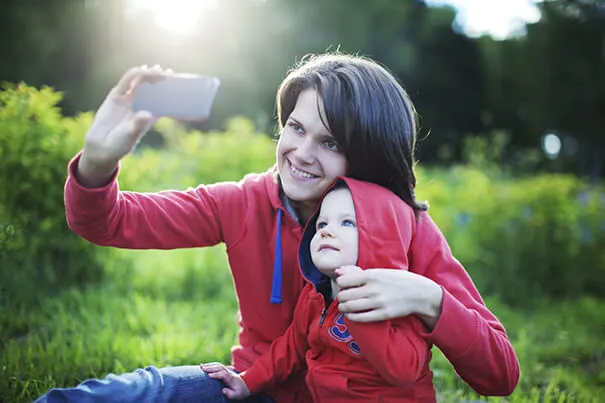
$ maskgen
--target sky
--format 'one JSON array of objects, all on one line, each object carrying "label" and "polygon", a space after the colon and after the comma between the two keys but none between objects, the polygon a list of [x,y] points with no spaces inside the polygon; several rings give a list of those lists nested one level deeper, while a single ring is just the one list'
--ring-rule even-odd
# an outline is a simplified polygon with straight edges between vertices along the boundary
[{"label": "sky", "polygon": [[487,34],[492,36],[495,39],[505,39],[509,37],[517,36],[525,32],[525,23],[538,21],[540,17],[540,13],[536,5],[536,0],[426,0],[427,5],[452,5],[457,11],[456,24],[461,27],[464,33],[471,37],[475,37]]}]

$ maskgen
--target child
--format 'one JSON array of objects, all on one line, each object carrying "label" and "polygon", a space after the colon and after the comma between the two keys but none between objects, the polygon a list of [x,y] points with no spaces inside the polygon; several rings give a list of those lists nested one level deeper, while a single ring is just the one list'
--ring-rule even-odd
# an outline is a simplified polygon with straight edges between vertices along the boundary
[{"label": "child", "polygon": [[[151,193],[121,191],[117,182],[119,161],[131,151],[155,119],[148,111],[132,112],[132,103],[138,84],[170,74],[158,66],[133,68],[125,74],[100,107],[84,141],[83,150],[70,162],[65,187],[65,205],[68,224],[80,236],[98,245],[135,249],[177,249],[225,244],[241,313],[239,345],[232,347],[232,364],[237,371],[245,371],[268,350],[272,342],[287,330],[305,283],[298,267],[297,252],[304,226],[317,207],[320,199],[337,177],[346,176],[383,186],[393,192],[422,218],[416,224],[426,229],[417,233],[410,249],[409,270],[385,270],[379,266],[359,272],[344,267],[337,281],[341,288],[337,309],[353,322],[372,322],[364,326],[379,325],[375,322],[412,316],[423,321],[422,338],[440,348],[462,378],[479,393],[489,395],[509,395],[519,380],[518,361],[503,326],[484,304],[476,288],[425,211],[427,207],[415,199],[414,151],[416,135],[415,110],[404,89],[386,69],[368,58],[339,54],[325,54],[304,59],[283,81],[276,95],[280,131],[275,164],[264,172],[248,175],[238,182],[215,183],[181,191],[174,190]],[[88,380],[73,388],[55,388],[41,398],[40,402],[80,400],[137,402],[154,401],[199,401],[201,396],[223,399],[220,382],[210,378],[196,365],[159,368],[151,366],[125,374],[111,375],[102,380]],[[311,402],[305,382],[305,368],[266,390],[267,402]],[[414,243],[434,246],[414,249]]]},{"label": "child", "polygon": [[[387,189],[368,183],[343,177],[327,194],[321,204],[320,210],[308,223],[299,248],[299,260],[302,273],[308,283],[301,295],[294,314],[293,322],[283,336],[274,341],[268,352],[240,375],[229,370],[220,364],[202,365],[202,369],[215,379],[225,382],[224,396],[231,399],[242,399],[286,378],[290,373],[306,364],[308,368],[307,384],[315,402],[435,402],[435,393],[428,365],[430,358],[429,348],[421,333],[422,324],[415,316],[379,322],[362,324],[349,321],[338,311],[336,298],[340,290],[336,280],[336,269],[345,266],[357,265],[363,268],[381,267],[408,270],[408,254],[416,229],[416,219],[413,209]],[[428,248],[432,245],[421,245]]]}]

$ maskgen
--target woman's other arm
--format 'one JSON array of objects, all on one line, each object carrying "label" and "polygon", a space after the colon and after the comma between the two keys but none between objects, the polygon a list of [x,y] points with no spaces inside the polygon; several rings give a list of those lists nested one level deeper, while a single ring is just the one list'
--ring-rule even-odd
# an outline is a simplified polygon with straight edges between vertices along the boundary
[{"label": "woman's other arm", "polygon": [[518,383],[520,373],[518,359],[502,325],[485,305],[480,295],[466,271],[454,257],[444,237],[428,215],[422,215],[423,224],[419,225],[412,244],[410,256],[410,267],[413,272],[381,269],[342,272],[337,281],[343,290],[339,293],[340,307],[350,320],[364,322],[390,319],[414,314],[424,321],[427,328],[423,337],[439,348],[453,365],[457,373],[477,392],[483,395],[510,395]]}]

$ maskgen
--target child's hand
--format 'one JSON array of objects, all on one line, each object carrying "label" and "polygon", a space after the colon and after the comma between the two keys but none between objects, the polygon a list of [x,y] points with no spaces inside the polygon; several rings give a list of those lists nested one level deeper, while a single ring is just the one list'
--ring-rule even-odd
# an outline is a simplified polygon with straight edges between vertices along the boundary
[{"label": "child's hand", "polygon": [[226,386],[222,391],[225,397],[231,399],[240,400],[250,396],[251,394],[247,385],[240,375],[230,370],[221,363],[211,363],[207,364],[201,364],[200,366],[202,370],[208,373],[209,377],[222,381]]}]

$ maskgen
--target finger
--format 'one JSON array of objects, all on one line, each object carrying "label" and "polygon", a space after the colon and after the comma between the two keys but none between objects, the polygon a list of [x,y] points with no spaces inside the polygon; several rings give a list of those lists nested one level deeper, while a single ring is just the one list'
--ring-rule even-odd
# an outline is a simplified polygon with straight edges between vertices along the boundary
[{"label": "finger", "polygon": [[387,311],[380,309],[382,310],[372,310],[364,312],[356,313],[346,313],[345,316],[348,319],[354,322],[358,322],[363,323],[379,321],[385,320],[389,319],[389,317],[386,312]]},{"label": "finger", "polygon": [[149,129],[153,122],[153,116],[147,111],[138,111],[134,117],[121,122],[112,130],[116,133],[119,133],[130,146],[131,150],[135,148],[138,143]]},{"label": "finger", "polygon": [[135,115],[133,119],[134,129],[136,133],[141,133],[145,132],[150,129],[150,128],[157,120],[150,112],[146,111],[138,111]]},{"label": "finger", "polygon": [[149,82],[151,83],[161,81],[168,75],[165,70],[158,65],[155,65],[150,68],[145,65],[130,70],[123,78],[116,89],[118,95],[132,97],[141,83],[145,82]]},{"label": "finger", "polygon": [[214,367],[202,366],[201,369],[208,374],[211,374],[216,372],[220,370]]},{"label": "finger", "polygon": [[228,373],[225,369],[221,368],[214,368],[207,371],[206,371],[208,375],[214,379],[226,380]]},{"label": "finger", "polygon": [[365,298],[363,299],[358,299],[354,300],[344,303],[340,303],[338,306],[339,311],[345,313],[359,313],[371,310],[379,309],[379,305],[373,299]]},{"label": "finger", "polygon": [[362,270],[362,269],[357,266],[353,265],[345,265],[347,266],[342,266],[336,269],[335,271],[337,275],[343,275],[350,274],[363,271]]},{"label": "finger", "polygon": [[221,370],[219,368],[211,367],[202,367],[201,369],[206,373],[209,375],[216,374],[216,373]]},{"label": "finger", "polygon": [[134,84],[137,79],[147,67],[145,66],[137,66],[139,67],[134,67],[128,70],[122,77],[114,89],[118,95],[125,95],[130,91]]},{"label": "finger", "polygon": [[207,363],[205,364],[201,364],[200,367],[203,371],[208,372],[216,372],[220,370],[224,369],[224,365],[220,363]]},{"label": "finger", "polygon": [[216,372],[209,372],[208,374],[211,378],[220,380],[221,381],[227,385],[231,382],[228,382],[232,379],[230,375],[227,371],[223,370],[220,370]]},{"label": "finger", "polygon": [[164,69],[158,64],[157,64],[147,69],[144,69],[143,72],[142,76],[147,80],[160,77],[165,76],[167,73],[166,69]]},{"label": "finger", "polygon": [[362,271],[363,272],[359,272],[341,275],[336,278],[336,283],[341,289],[345,289],[353,287],[358,287],[367,283],[368,277],[367,273]]},{"label": "finger", "polygon": [[359,286],[361,287],[355,287],[351,288],[341,289],[336,296],[337,300],[342,303],[359,299],[369,298],[373,296],[368,287]]},{"label": "finger", "polygon": [[231,389],[225,388],[222,391],[223,395],[229,399],[235,399],[233,400],[241,399],[248,396],[248,395],[243,394],[243,392],[239,391],[235,391]]},{"label": "finger", "polygon": [[207,372],[216,372],[224,369],[224,367],[220,364],[210,363],[212,364],[204,364],[202,367],[203,370]]},{"label": "finger", "polygon": [[223,364],[219,362],[210,362],[208,363],[203,363],[199,366],[214,366],[218,365],[219,366],[223,366]]},{"label": "finger", "polygon": [[154,83],[163,80],[167,75],[171,74],[167,69],[163,69],[159,64],[156,64],[149,69],[147,73],[143,75],[143,80],[148,81]]}]

